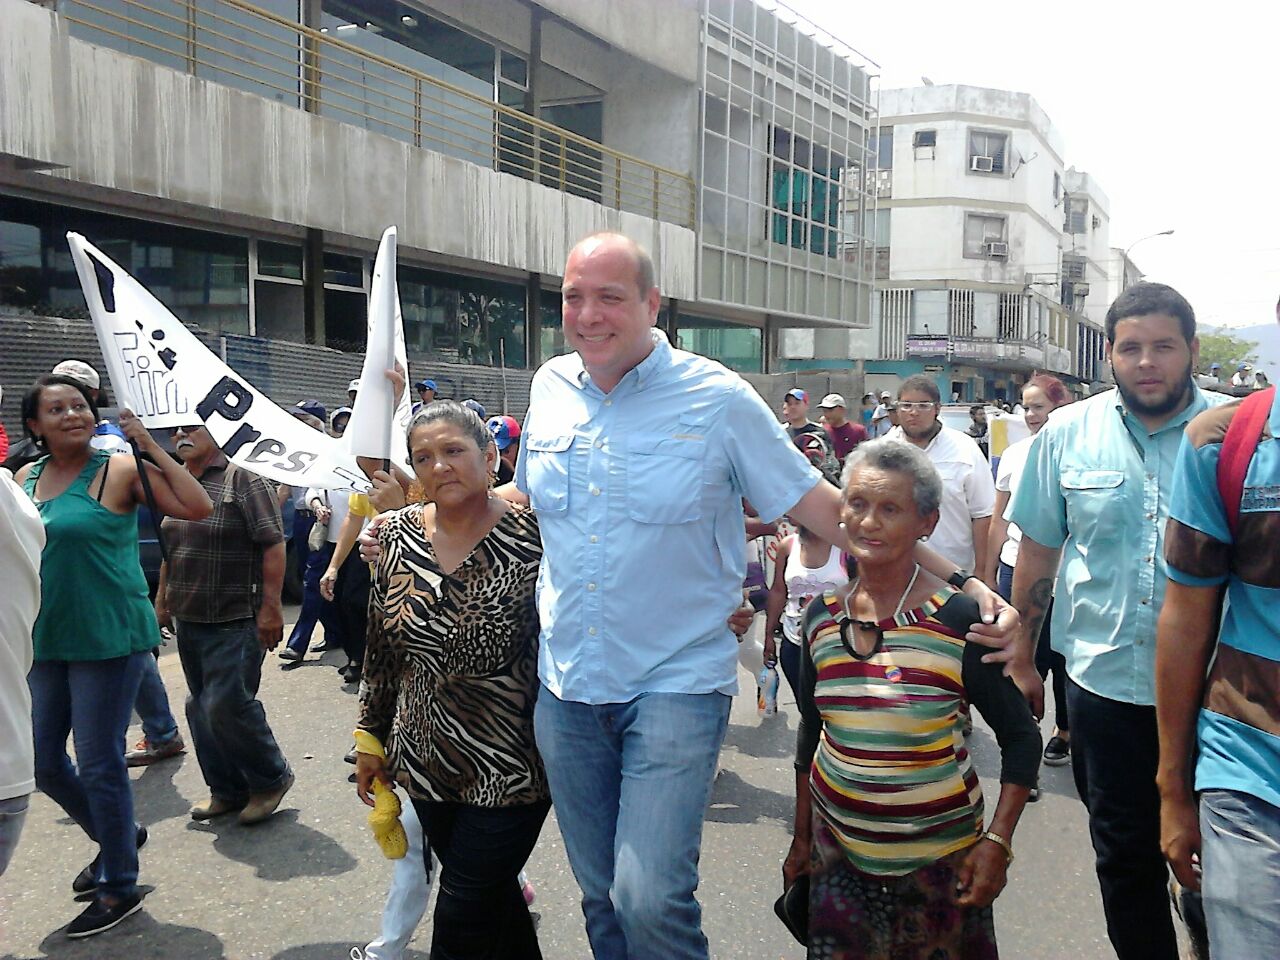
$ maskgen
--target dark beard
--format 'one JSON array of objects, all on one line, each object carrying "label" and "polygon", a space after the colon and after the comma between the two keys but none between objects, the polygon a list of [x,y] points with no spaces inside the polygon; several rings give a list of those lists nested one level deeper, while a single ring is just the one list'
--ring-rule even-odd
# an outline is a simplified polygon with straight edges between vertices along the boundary
[{"label": "dark beard", "polygon": [[1180,409],[1186,403],[1192,387],[1192,365],[1189,361],[1182,379],[1183,389],[1172,393],[1163,401],[1153,404],[1146,404],[1129,392],[1121,381],[1117,378],[1116,382],[1117,388],[1128,409],[1137,415],[1154,418],[1169,415]]}]

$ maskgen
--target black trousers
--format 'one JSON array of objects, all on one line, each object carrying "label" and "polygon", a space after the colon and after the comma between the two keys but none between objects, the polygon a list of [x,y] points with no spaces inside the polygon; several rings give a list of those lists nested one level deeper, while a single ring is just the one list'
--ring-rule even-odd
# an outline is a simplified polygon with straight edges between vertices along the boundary
[{"label": "black trousers", "polygon": [[1155,778],[1159,755],[1155,706],[1134,705],[1101,697],[1068,680],[1067,693],[1072,721],[1072,768],[1077,790],[1088,811],[1091,836],[1109,937],[1119,960],[1179,960],[1168,887],[1169,875],[1160,847],[1160,804]]},{"label": "black trousers", "polygon": [[342,646],[348,660],[362,667],[364,658],[368,620],[368,609],[371,587],[371,578],[369,565],[360,559],[357,549],[353,549],[339,569],[334,591],[335,601],[342,630]]},{"label": "black trousers", "polygon": [[439,888],[433,922],[431,960],[542,960],[533,922],[517,878],[534,847],[550,807],[550,800],[524,805],[497,808],[413,799],[428,845],[440,862]]}]

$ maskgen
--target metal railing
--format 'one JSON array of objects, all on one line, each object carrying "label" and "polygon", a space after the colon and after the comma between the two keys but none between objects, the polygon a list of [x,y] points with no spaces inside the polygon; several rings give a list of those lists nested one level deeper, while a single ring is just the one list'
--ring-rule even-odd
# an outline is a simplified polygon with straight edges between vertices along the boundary
[{"label": "metal railing", "polygon": [[316,113],[622,210],[692,228],[695,218],[695,190],[691,176],[625,154],[425,72],[430,58],[402,46],[405,58],[422,61],[419,69],[239,0],[59,0],[58,12],[73,25],[73,35],[197,76],[258,94]]}]

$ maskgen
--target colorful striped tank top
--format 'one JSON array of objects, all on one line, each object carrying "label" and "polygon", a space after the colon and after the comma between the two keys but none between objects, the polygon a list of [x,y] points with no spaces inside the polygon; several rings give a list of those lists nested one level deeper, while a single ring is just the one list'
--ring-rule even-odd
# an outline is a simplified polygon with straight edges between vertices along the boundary
[{"label": "colorful striped tank top", "polygon": [[814,699],[824,723],[810,778],[813,803],[832,829],[855,867],[868,874],[899,877],[972,844],[983,829],[982,789],[967,752],[959,718],[964,699],[962,664],[965,645],[963,631],[944,624],[934,616],[956,592],[946,588],[933,595],[923,606],[879,622],[884,637],[879,649],[866,659],[856,658],[842,640],[840,626],[849,619],[833,593],[820,598],[825,610],[811,610],[806,618],[808,644],[816,672]]}]

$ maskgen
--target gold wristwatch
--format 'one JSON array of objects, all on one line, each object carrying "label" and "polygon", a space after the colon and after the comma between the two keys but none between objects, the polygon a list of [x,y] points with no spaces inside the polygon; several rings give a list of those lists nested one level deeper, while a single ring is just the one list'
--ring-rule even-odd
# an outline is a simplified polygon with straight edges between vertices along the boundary
[{"label": "gold wristwatch", "polygon": [[1009,840],[991,831],[986,831],[979,838],[989,840],[999,845],[1005,851],[1007,858],[1007,864],[1012,864],[1015,858],[1011,844]]}]

